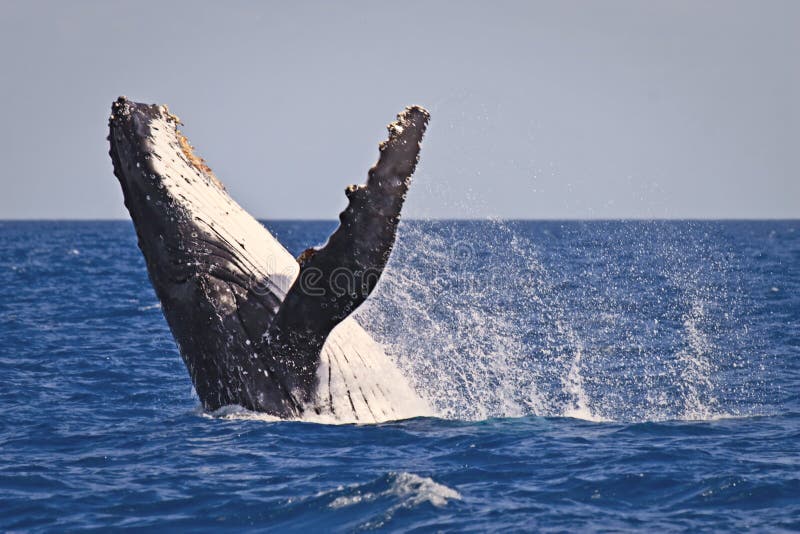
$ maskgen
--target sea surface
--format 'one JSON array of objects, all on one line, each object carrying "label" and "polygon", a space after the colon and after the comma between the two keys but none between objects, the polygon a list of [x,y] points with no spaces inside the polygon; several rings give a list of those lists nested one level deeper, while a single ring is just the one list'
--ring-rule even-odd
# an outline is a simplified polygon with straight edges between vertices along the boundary
[{"label": "sea surface", "polygon": [[[0,531],[142,530],[147,531],[558,531],[800,531],[800,221],[652,221],[540,222],[488,221],[404,221],[392,260],[376,292],[356,314],[439,416],[363,426],[280,421],[234,408],[204,414],[161,312],[129,222],[0,222]],[[335,221],[266,221],[265,225],[294,253],[324,241]]]}]

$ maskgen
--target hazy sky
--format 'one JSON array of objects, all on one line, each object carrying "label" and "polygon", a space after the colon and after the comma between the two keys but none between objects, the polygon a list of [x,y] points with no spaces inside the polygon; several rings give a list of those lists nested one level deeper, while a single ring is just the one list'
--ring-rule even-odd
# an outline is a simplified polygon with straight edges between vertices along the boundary
[{"label": "hazy sky", "polygon": [[185,133],[239,202],[259,218],[335,218],[345,203],[344,186],[364,180],[387,124],[404,105],[419,104],[431,110],[432,120],[405,214],[411,217],[611,218],[624,217],[695,217],[699,218],[800,217],[800,2],[795,1],[413,2],[49,2],[0,0],[0,97],[2,101],[0,218],[127,218],[107,152],[107,120],[112,100],[121,94],[138,101],[165,103],[185,122]]}]

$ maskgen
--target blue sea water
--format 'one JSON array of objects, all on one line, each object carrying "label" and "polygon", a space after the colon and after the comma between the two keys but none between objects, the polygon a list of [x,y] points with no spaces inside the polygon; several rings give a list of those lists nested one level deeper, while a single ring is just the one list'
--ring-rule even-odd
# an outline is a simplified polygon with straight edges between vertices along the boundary
[{"label": "blue sea water", "polygon": [[[380,341],[439,416],[363,426],[275,421],[239,410],[203,414],[151,288],[130,222],[0,222],[0,531],[140,530],[411,531],[798,531],[800,521],[800,221],[706,222],[631,222],[413,221],[403,224],[389,270],[357,318]],[[324,240],[336,223],[267,221],[267,225],[293,253]]]}]

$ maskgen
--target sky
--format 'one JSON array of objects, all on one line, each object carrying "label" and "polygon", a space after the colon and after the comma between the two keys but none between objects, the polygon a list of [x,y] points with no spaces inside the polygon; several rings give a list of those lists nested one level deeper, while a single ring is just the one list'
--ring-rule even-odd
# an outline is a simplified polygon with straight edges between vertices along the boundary
[{"label": "sky", "polygon": [[417,218],[479,218],[574,219],[597,218],[800,218],[800,2],[723,0],[506,2],[433,1],[261,2],[0,1],[0,158],[0,219],[110,219],[128,218],[108,155],[107,123],[111,102],[120,94],[141,102],[164,103],[185,122],[184,132],[239,203],[260,219],[334,219],[345,204],[344,187],[364,181],[389,122],[408,104],[423,105],[433,115],[403,216]]}]

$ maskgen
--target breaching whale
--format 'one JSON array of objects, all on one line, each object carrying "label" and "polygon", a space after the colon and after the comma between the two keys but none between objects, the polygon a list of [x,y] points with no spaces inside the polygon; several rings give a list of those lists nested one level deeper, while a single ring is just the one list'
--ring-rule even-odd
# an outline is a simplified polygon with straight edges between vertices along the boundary
[{"label": "breaching whale", "polygon": [[386,354],[350,314],[368,297],[382,273],[392,249],[404,199],[418,160],[421,141],[430,115],[420,107],[407,107],[388,128],[389,138],[379,145],[379,160],[369,171],[366,184],[346,187],[348,205],[339,217],[340,223],[324,246],[308,249],[295,259],[267,230],[237,203],[179,130],[180,121],[165,106],[135,103],[122,96],[113,103],[109,124],[109,153],[146,262],[148,274],[199,399],[207,411],[233,405],[283,418],[330,416],[341,422],[375,422],[430,414],[430,410]]}]

